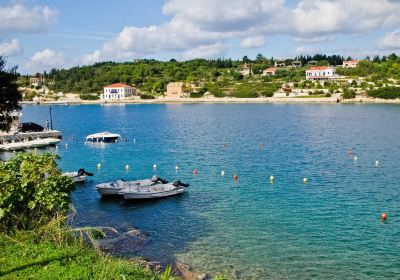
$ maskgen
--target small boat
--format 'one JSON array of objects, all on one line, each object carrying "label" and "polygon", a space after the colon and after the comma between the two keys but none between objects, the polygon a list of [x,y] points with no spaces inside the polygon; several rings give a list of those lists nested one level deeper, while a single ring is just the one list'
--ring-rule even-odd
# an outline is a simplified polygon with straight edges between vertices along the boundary
[{"label": "small boat", "polygon": [[87,172],[82,168],[75,172],[67,172],[63,173],[63,175],[71,178],[74,183],[76,183],[85,182],[88,176],[93,176],[93,173]]},{"label": "small boat", "polygon": [[86,137],[86,141],[91,142],[116,142],[121,136],[118,134],[116,134],[108,132],[99,132],[101,133],[97,133],[89,135]]},{"label": "small boat", "polygon": [[152,177],[154,178],[133,181],[117,180],[117,182],[111,182],[99,184],[95,186],[95,188],[99,193],[101,196],[114,195],[118,195],[121,190],[126,189],[132,187],[144,187],[159,184],[164,184],[168,183],[167,180],[159,178],[160,177]]},{"label": "small boat", "polygon": [[127,200],[153,199],[162,198],[176,195],[184,193],[189,185],[188,184],[181,183],[179,180],[172,183],[163,184],[159,184],[151,186],[143,187],[132,187],[123,189],[119,193]]}]

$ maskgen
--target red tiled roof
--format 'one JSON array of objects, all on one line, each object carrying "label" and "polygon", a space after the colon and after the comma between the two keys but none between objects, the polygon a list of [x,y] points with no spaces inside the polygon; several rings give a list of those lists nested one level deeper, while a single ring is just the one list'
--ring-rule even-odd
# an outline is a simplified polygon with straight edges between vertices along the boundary
[{"label": "red tiled roof", "polygon": [[325,66],[319,66],[317,67],[312,67],[307,70],[310,71],[316,71],[323,70],[327,70],[331,67]]},{"label": "red tiled roof", "polygon": [[271,67],[264,70],[265,71],[277,71],[277,68],[273,67]]},{"label": "red tiled roof", "polygon": [[131,86],[121,83],[113,83],[115,84],[108,85],[103,88],[120,88],[131,87]]}]

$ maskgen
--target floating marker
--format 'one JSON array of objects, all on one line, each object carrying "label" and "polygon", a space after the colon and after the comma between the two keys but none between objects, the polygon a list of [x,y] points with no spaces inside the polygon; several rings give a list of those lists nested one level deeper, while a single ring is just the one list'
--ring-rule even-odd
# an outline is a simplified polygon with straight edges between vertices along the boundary
[{"label": "floating marker", "polygon": [[384,211],[381,215],[381,220],[383,221],[387,220],[387,215]]},{"label": "floating marker", "polygon": [[153,166],[154,171],[155,170],[157,169],[157,165],[155,163]]},{"label": "floating marker", "polygon": [[274,180],[274,176],[271,175],[270,177],[270,181],[273,181]]},{"label": "floating marker", "polygon": [[[58,145],[57,144],[55,148],[58,149]],[[85,144],[86,146],[86,141]]]},{"label": "floating marker", "polygon": [[175,167],[175,171],[178,172],[179,170],[179,166],[177,164]]},{"label": "floating marker", "polygon": [[305,177],[304,179],[303,177],[303,181],[306,185],[308,183],[308,179]]},{"label": "floating marker", "polygon": [[130,165],[126,164],[125,169],[127,172],[129,170],[129,166]]},{"label": "floating marker", "polygon": [[354,162],[355,161],[358,159],[356,155],[354,158]]},{"label": "floating marker", "polygon": [[235,174],[233,177],[234,181],[237,181],[238,180],[238,176]]},{"label": "floating marker", "polygon": [[194,169],[193,174],[195,176],[197,176],[198,172],[197,169]]},{"label": "floating marker", "polygon": [[221,171],[221,176],[224,176],[225,174],[224,170]]},{"label": "floating marker", "polygon": [[377,159],[375,162],[375,166],[378,166],[379,165],[379,161]]},{"label": "floating marker", "polygon": [[67,144],[66,142],[65,147],[68,148],[68,143]]},{"label": "floating marker", "polygon": [[134,137],[133,142],[136,143],[136,139]]},{"label": "floating marker", "polygon": [[100,170],[102,166],[101,163],[100,164],[99,162],[97,166],[98,170]]}]

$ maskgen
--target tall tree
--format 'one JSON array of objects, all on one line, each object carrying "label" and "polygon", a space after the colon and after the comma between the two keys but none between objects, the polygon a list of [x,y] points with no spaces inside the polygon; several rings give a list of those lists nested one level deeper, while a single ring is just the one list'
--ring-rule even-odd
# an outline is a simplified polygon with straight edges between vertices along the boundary
[{"label": "tall tree", "polygon": [[12,121],[11,112],[15,111],[20,109],[19,101],[20,101],[22,97],[20,92],[18,91],[17,80],[18,76],[16,72],[17,67],[14,67],[8,70],[6,68],[6,61],[4,57],[0,55],[0,131],[9,131],[11,127]]}]

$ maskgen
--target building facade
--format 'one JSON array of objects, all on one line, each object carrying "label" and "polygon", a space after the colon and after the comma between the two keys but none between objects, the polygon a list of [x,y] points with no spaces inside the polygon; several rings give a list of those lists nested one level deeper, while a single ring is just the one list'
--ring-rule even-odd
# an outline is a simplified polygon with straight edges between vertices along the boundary
[{"label": "building facade", "polygon": [[45,82],[45,78],[41,77],[30,77],[29,80],[30,85],[33,86],[42,86]]},{"label": "building facade", "polygon": [[335,79],[336,77],[336,75],[335,68],[328,66],[320,66],[318,67],[313,67],[309,68],[306,72],[306,80],[326,80]]},{"label": "building facade", "polygon": [[343,67],[346,68],[356,68],[359,62],[358,60],[349,60],[347,61],[343,61]]},{"label": "building facade", "polygon": [[134,95],[136,95],[136,89],[128,85],[121,83],[116,83],[104,87],[103,89],[103,93],[100,95],[100,99],[103,100],[121,100],[125,99]]},{"label": "building facade", "polygon": [[170,97],[179,97],[183,96],[184,92],[184,83],[182,82],[170,82],[167,86],[167,91],[165,96]]}]

